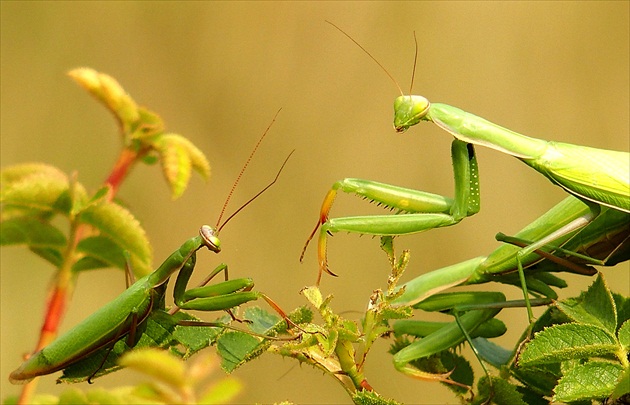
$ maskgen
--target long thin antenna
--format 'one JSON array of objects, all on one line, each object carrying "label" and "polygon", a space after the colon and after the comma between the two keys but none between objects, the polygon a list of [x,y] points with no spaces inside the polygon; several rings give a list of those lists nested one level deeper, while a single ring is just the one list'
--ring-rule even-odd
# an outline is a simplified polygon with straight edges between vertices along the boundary
[{"label": "long thin antenna", "polygon": [[232,196],[234,191],[240,180],[245,170],[252,159],[258,148],[265,137],[274,123],[277,117],[281,110],[281,107],[276,113],[273,118],[271,122],[265,130],[261,137],[259,139],[237,177],[227,197],[217,221],[216,228],[220,230],[219,225],[223,216],[227,206]]},{"label": "long thin antenna", "polygon": [[217,223],[218,230],[217,228],[217,233],[219,233],[224,226],[237,214],[243,209],[257,198],[262,194],[268,189],[275,184],[279,177],[287,162],[291,156],[295,152],[295,148],[288,155],[278,171],[274,179],[255,195],[251,198],[226,219],[226,221],[219,226]]},{"label": "long thin antenna", "polygon": [[416,70],[418,51],[418,44],[415,30],[414,29],[413,33],[415,45],[414,61],[411,79],[410,89],[409,94],[412,94]]},{"label": "long thin antenna", "polygon": [[397,82],[384,66],[369,52],[353,38],[339,27],[333,23],[327,20],[324,20],[328,23],[334,27],[347,37],[353,42],[371,58],[386,74],[392,81],[398,89],[402,96],[404,94],[400,86]]}]

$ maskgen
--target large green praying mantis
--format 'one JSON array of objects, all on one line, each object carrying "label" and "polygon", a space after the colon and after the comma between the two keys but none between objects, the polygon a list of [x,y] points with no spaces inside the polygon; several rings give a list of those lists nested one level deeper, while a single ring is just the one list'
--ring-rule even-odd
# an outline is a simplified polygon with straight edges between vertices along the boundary
[{"label": "large green praying mantis", "polygon": [[[49,374],[64,369],[104,347],[113,347],[115,342],[126,337],[128,346],[132,346],[135,333],[139,326],[153,311],[161,309],[168,279],[178,272],[173,294],[176,307],[170,313],[180,309],[210,311],[226,311],[235,319],[230,310],[242,304],[262,298],[266,301],[286,320],[288,325],[292,324],[280,307],[264,294],[253,290],[253,279],[247,278],[227,280],[227,265],[222,264],[212,271],[201,286],[187,290],[187,285],[195,266],[196,252],[204,247],[215,253],[221,252],[221,244],[218,235],[221,229],[241,210],[275,183],[291,154],[289,154],[276,175],[275,179],[237,210],[221,224],[221,214],[215,227],[205,225],[200,228],[199,235],[188,240],[174,252],[153,272],[138,280],[116,298],[102,307],[76,326],[44,348],[33,354],[17,369],[10,374],[11,383],[25,383],[38,376]],[[205,285],[223,271],[226,281],[211,285]],[[259,140],[247,161],[248,163],[273,123],[273,120]],[[233,186],[233,190],[248,164],[246,163]],[[224,211],[229,201],[229,196],[224,205]],[[99,371],[95,369],[92,377]]]},{"label": "large green praying mantis", "polygon": [[[319,273],[318,285],[324,272],[334,275],[328,268],[326,253],[327,234],[343,231],[383,236],[405,235],[454,224],[479,211],[480,202],[477,164],[473,145],[483,145],[518,158],[567,191],[571,195],[513,237],[497,234],[499,240],[513,244],[502,246],[486,257],[480,257],[424,274],[404,285],[404,294],[397,300],[396,304],[421,306],[426,299],[454,286],[495,281],[517,285],[522,288],[530,320],[532,315],[527,289],[548,297],[556,297],[550,286],[563,286],[563,281],[547,272],[569,270],[584,274],[594,274],[594,270],[582,264],[612,265],[630,259],[630,157],[628,153],[591,148],[564,143],[550,142],[521,135],[466,112],[444,104],[431,104],[422,96],[405,96],[396,98],[394,127],[400,133],[423,120],[431,121],[455,137],[452,146],[452,157],[455,179],[455,198],[359,179],[345,179],[335,183],[324,199],[318,223],[308,239],[304,249],[321,226],[318,244]],[[494,308],[471,311],[459,322],[427,339],[418,340],[395,355],[394,362],[397,369],[417,378],[426,378],[426,374],[408,365],[411,360],[424,357],[464,341],[465,335],[499,312]],[[354,194],[398,211],[398,215],[390,215],[329,218],[329,213],[338,190]],[[439,310],[456,309],[462,303],[453,301]],[[381,64],[350,36],[340,30],[371,57],[382,68]]]},{"label": "large green praying mantis", "polygon": [[[552,233],[542,238],[531,239],[531,243],[517,254],[517,262],[522,271],[522,257],[590,223],[607,208],[630,214],[630,156],[627,152],[612,151],[556,142],[552,142],[524,136],[454,107],[443,104],[432,104],[422,96],[405,96],[401,93],[394,103],[395,114],[394,127],[399,133],[424,120],[431,121],[455,137],[452,146],[452,159],[455,181],[455,195],[453,199],[435,194],[359,179],[346,179],[336,182],[326,196],[322,205],[319,219],[304,248],[320,227],[318,246],[319,270],[318,283],[323,272],[335,275],[328,268],[326,253],[327,234],[343,231],[365,234],[395,236],[415,233],[456,224],[466,217],[478,213],[480,204],[478,169],[473,145],[482,145],[516,157],[586,204],[588,211],[565,223]],[[338,190],[354,194],[406,214],[337,218],[329,218],[329,213]],[[344,32],[340,30],[381,66],[365,49]],[[628,221],[625,218],[618,226]]]}]

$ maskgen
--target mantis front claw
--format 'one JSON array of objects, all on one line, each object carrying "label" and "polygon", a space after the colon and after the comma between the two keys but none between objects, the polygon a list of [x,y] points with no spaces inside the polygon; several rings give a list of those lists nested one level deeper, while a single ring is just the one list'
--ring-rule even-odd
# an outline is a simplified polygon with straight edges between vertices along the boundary
[{"label": "mantis front claw", "polygon": [[335,277],[338,275],[329,270],[327,259],[327,234],[331,233],[323,228],[328,221],[328,215],[337,194],[337,188],[334,186],[327,194],[324,199],[320,212],[320,216],[316,225],[305,243],[300,256],[300,262],[302,262],[307,248],[317,231],[321,228],[320,235],[318,242],[318,255],[319,271],[317,280],[315,285],[319,286],[323,272]]}]

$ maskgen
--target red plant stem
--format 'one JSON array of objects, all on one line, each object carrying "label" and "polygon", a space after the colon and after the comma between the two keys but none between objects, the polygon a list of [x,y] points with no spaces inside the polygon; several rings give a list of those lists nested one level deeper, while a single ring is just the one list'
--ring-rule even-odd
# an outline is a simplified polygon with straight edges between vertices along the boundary
[{"label": "red plant stem", "polygon": [[[66,312],[66,308],[71,300],[75,284],[75,278],[71,269],[76,260],[74,253],[75,248],[84,235],[87,226],[78,225],[76,229],[66,252],[66,259],[55,275],[55,279],[47,300],[46,311],[38,342],[33,354],[45,347],[57,337],[60,325]],[[144,153],[125,148],[121,152],[118,159],[104,183],[112,188],[107,198],[111,202],[133,165]],[[36,378],[24,385],[17,404],[28,404],[32,402],[32,398],[38,379]]]},{"label": "red plant stem", "polygon": [[135,162],[140,158],[143,153],[134,151],[130,149],[124,149],[121,153],[105,182],[105,184],[110,186],[112,190],[110,197],[110,201],[115,196],[121,184],[124,180]]}]

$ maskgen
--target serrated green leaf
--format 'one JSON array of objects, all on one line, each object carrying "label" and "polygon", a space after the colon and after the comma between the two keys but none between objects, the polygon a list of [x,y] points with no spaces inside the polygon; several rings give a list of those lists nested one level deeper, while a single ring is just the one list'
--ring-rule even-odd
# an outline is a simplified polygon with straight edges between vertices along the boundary
[{"label": "serrated green leaf", "polygon": [[558,303],[557,307],[574,321],[578,323],[595,325],[607,330],[610,334],[615,334],[617,326],[616,311],[612,295],[605,283],[600,273],[591,286],[576,299],[568,299]]},{"label": "serrated green leaf", "polygon": [[630,368],[626,368],[622,373],[622,375],[617,382],[616,386],[611,394],[610,399],[611,401],[615,401],[624,396],[630,396]]},{"label": "serrated green leaf", "polygon": [[295,324],[299,324],[308,323],[312,322],[313,318],[313,313],[310,309],[305,306],[301,306],[292,311],[288,316]]},{"label": "serrated green leaf", "polygon": [[306,287],[299,292],[316,308],[319,310],[323,303],[323,298],[321,292],[318,287],[314,286],[309,286],[311,287]]},{"label": "serrated green leaf", "polygon": [[[187,359],[197,352],[209,346],[215,342],[220,334],[226,329],[222,327],[196,326],[189,326],[177,325],[173,334],[174,339],[181,343],[185,350],[183,353],[179,353],[183,359]],[[179,311],[172,318],[178,321],[181,320],[194,320],[192,315]],[[232,319],[226,315],[214,321],[220,324],[226,324]]]},{"label": "serrated green leaf", "polygon": [[34,175],[43,177],[56,178],[67,181],[67,175],[57,168],[51,165],[40,163],[26,163],[11,166],[4,168],[0,172],[0,188],[10,187],[13,183],[21,181],[26,177],[29,177]]},{"label": "serrated green leaf", "polygon": [[30,250],[34,253],[50,263],[57,268],[61,266],[63,261],[63,255],[61,249],[49,248],[41,248],[31,247]]},{"label": "serrated green leaf", "polygon": [[281,318],[264,310],[259,307],[248,307],[244,313],[244,319],[245,319],[251,322],[247,325],[253,332],[264,335],[275,329],[280,322],[284,322]]},{"label": "serrated green leaf", "polygon": [[100,101],[111,111],[118,120],[124,132],[128,132],[130,127],[140,119],[138,107],[134,100],[126,93],[122,87],[113,77],[90,68],[78,68],[70,71],[68,75]]},{"label": "serrated green leaf", "polygon": [[400,319],[404,319],[413,316],[413,308],[409,306],[399,306],[397,307],[387,306],[380,311],[380,317],[385,320]]},{"label": "serrated green leaf", "polygon": [[35,218],[23,217],[17,217],[0,222],[0,245],[4,246],[9,245],[25,245],[31,247],[55,247],[60,248],[65,246],[67,242],[65,235],[58,229],[49,223]]},{"label": "serrated green leaf", "polygon": [[487,399],[491,399],[492,403],[499,404],[522,405],[529,405],[523,398],[523,394],[518,390],[516,385],[511,384],[508,380],[494,377],[492,379],[492,385],[488,384],[488,379],[485,377],[480,380],[478,385],[480,394],[474,403],[486,403]]},{"label": "serrated green leaf", "polygon": [[177,137],[178,141],[182,147],[184,147],[189,157],[191,162],[192,168],[206,180],[210,178],[211,172],[210,165],[206,157],[200,149],[199,149],[191,142],[186,138],[180,135],[176,134],[166,134],[162,136],[170,136]]},{"label": "serrated green leaf", "polygon": [[109,202],[102,202],[101,204],[89,206],[81,212],[79,218],[81,222],[86,223],[94,227],[106,236],[123,250],[127,251],[131,255],[133,271],[137,276],[143,276],[151,272],[151,247],[144,231],[138,222],[128,210],[115,203]]},{"label": "serrated green leaf", "polygon": [[67,179],[62,179],[56,176],[50,176],[42,174],[35,174],[33,175],[24,177],[19,180],[12,183],[7,187],[3,187],[0,199],[4,206],[45,211],[54,211],[65,215],[69,215],[71,207],[71,203],[69,195],[69,184]]},{"label": "serrated green leaf", "polygon": [[[105,267],[114,267],[125,270],[126,264],[125,256],[122,249],[113,241],[109,238],[101,235],[97,236],[93,236],[82,239],[77,245],[77,251],[85,255],[89,258],[93,259],[105,265]],[[77,271],[91,269],[79,264],[82,260],[78,261],[73,270]]]},{"label": "serrated green leaf", "polygon": [[338,327],[339,335],[339,339],[353,342],[357,340],[362,334],[359,332],[357,323],[351,320],[341,319],[340,325]]},{"label": "serrated green leaf", "polygon": [[553,390],[562,374],[558,363],[552,363],[539,366],[525,368],[521,367],[511,369],[512,375],[518,380],[535,393],[545,396],[550,396],[553,394]]},{"label": "serrated green leaf", "polygon": [[[468,386],[472,386],[474,379],[474,373],[470,363],[466,358],[449,350],[450,351],[445,351],[439,354],[440,361],[445,370],[444,372],[451,372],[449,378],[452,380]],[[458,395],[464,395],[468,392],[463,388],[450,384],[442,384]]]},{"label": "serrated green leaf", "polygon": [[557,324],[570,323],[571,319],[567,315],[562,312],[555,306],[549,306],[545,311],[540,317],[538,317],[532,326],[532,334],[536,333],[541,331],[547,327]]},{"label": "serrated green leaf", "polygon": [[623,371],[623,367],[614,363],[598,361],[591,361],[570,370],[560,379],[555,391],[554,401],[565,402],[602,398],[610,396]]},{"label": "serrated green leaf", "polygon": [[226,373],[230,373],[249,360],[254,357],[260,352],[261,340],[244,332],[236,331],[231,331],[223,334],[217,339],[217,350],[222,359],[221,367]]},{"label": "serrated green leaf", "polygon": [[399,405],[400,403],[392,399],[385,398],[381,396],[377,393],[373,391],[361,390],[363,391],[357,391],[352,394],[352,399],[355,405]]},{"label": "serrated green leaf", "polygon": [[327,334],[316,334],[315,336],[318,342],[318,344],[325,357],[330,357],[335,350],[339,337],[338,331],[335,329],[330,329]]},{"label": "serrated green leaf", "polygon": [[625,297],[616,293],[612,293],[613,297],[617,310],[618,328],[625,322],[630,319],[630,297]]},{"label": "serrated green leaf", "polygon": [[187,139],[180,135],[169,133],[158,136],[153,143],[159,154],[163,172],[166,179],[171,189],[172,198],[177,198],[183,194],[189,182],[192,168],[198,172],[204,179],[208,179],[210,175],[210,166],[208,161],[204,154],[193,144]]},{"label": "serrated green leaf", "polygon": [[173,199],[180,197],[187,187],[191,174],[192,163],[190,156],[178,137],[171,135],[162,135],[156,143],[160,157],[163,173],[171,190],[171,195]]},{"label": "serrated green leaf", "polygon": [[526,367],[541,364],[558,362],[573,359],[587,358],[615,353],[618,347],[615,337],[610,335],[604,330],[596,326],[571,323],[551,326],[536,334],[533,340],[526,344],[519,358],[519,366]]},{"label": "serrated green leaf", "polygon": [[76,272],[86,271],[106,268],[113,267],[109,263],[99,260],[93,257],[83,257],[76,261],[72,268],[73,271]]},{"label": "serrated green leaf", "polygon": [[626,320],[621,326],[619,329],[618,334],[618,338],[620,343],[624,348],[626,351],[630,351],[630,320]]}]

